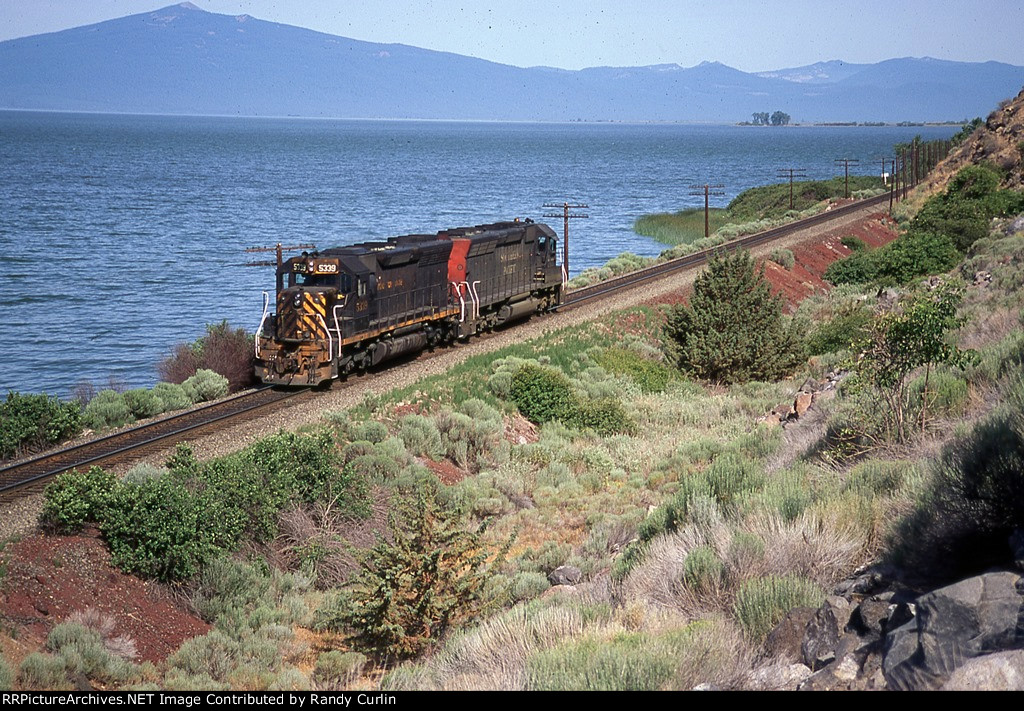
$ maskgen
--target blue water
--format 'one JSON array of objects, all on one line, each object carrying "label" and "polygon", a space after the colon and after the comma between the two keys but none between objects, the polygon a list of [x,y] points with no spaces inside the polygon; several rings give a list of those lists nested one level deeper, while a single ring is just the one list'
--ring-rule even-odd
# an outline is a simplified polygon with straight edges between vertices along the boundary
[{"label": "blue water", "polygon": [[[541,219],[543,203],[584,202],[590,218],[571,223],[571,267],[574,274],[626,250],[652,256],[664,247],[631,231],[633,220],[642,214],[701,205],[703,198],[689,195],[691,184],[722,183],[726,194],[713,204],[723,205],[747,187],[776,182],[777,168],[804,167],[810,179],[836,176],[835,158],[858,158],[860,173],[876,173],[896,142],[949,137],[954,128],[756,127],[599,124],[534,124],[123,116],[0,112],[0,302],[4,337],[0,350],[0,388],[67,395],[83,379],[103,387],[110,378],[132,386],[150,385],[157,379],[156,365],[177,343],[201,336],[205,324],[223,319],[255,331],[261,316],[261,292],[273,288],[272,268],[246,268],[248,246],[311,242],[321,247],[519,217]],[[552,226],[561,234],[561,219],[550,219]]]}]

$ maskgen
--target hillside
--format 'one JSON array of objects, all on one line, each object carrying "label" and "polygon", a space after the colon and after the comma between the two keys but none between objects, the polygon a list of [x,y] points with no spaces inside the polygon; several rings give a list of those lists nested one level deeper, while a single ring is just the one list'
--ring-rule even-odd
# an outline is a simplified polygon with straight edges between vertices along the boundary
[{"label": "hillside", "polygon": [[252,18],[209,13],[187,3],[65,31],[0,42],[0,109],[225,115],[570,121],[583,120],[734,122],[749,120],[753,112],[783,110],[797,121],[953,121],[973,116],[1024,84],[1024,67],[995,63],[964,63],[908,58],[890,60],[874,65],[851,65],[836,61],[751,75],[712,61],[688,67],[671,64],[637,67],[599,67],[570,71],[542,67],[522,68],[402,45],[371,43]]},{"label": "hillside", "polygon": [[932,175],[930,185],[934,189],[944,188],[955,174],[968,165],[989,163],[1007,172],[1003,185],[1016,190],[1024,189],[1024,115],[1024,89],[1012,99],[1001,102],[999,108],[990,114],[984,124],[976,129],[947,159]]}]

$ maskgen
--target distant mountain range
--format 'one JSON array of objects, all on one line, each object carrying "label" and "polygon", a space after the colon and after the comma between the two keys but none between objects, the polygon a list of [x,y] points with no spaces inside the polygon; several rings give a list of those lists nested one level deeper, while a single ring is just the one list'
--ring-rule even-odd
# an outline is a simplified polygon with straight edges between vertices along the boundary
[{"label": "distant mountain range", "polygon": [[[573,71],[543,67],[521,68],[464,56],[401,45],[369,43],[252,18],[208,13],[188,3],[60,32],[0,42],[0,109],[227,115],[561,121],[578,120],[737,122],[751,119],[752,112],[784,111],[796,122],[943,121],[987,115],[1001,100],[1016,95],[1024,83],[1024,67],[995,62],[967,63],[912,57],[865,65],[831,61],[803,67],[751,74],[711,61],[687,68],[674,64],[634,67],[599,67]],[[529,61],[529,41],[523,40],[523,59]]]}]

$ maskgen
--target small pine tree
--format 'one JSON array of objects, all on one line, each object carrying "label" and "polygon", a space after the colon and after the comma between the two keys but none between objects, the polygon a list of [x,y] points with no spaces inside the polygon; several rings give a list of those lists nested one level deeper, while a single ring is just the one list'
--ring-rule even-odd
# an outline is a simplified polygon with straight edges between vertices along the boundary
[{"label": "small pine tree", "polygon": [[772,295],[764,276],[764,268],[757,270],[749,252],[738,251],[712,258],[707,269],[697,277],[689,304],[678,305],[669,313],[666,332],[670,353],[683,371],[702,379],[726,383],[779,379],[791,371],[805,358],[802,341],[792,324],[787,328],[783,321],[781,297]]},{"label": "small pine tree", "polygon": [[421,492],[414,503],[404,503],[390,519],[390,540],[381,540],[364,555],[362,571],[351,588],[329,609],[321,611],[319,625],[328,629],[347,628],[353,632],[351,639],[353,646],[385,660],[403,659],[416,656],[438,641],[446,631],[475,617],[483,608],[485,581],[503,562],[508,545],[496,555],[482,544],[483,528],[473,531],[464,529],[453,516],[439,508],[431,492]]}]

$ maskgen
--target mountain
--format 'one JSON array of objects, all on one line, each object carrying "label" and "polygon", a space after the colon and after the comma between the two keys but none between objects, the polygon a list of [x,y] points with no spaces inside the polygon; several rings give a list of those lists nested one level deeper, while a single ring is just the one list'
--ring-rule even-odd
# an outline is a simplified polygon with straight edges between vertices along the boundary
[{"label": "mountain", "polygon": [[1024,67],[995,63],[964,63],[906,57],[866,66],[835,61],[753,75],[711,61],[689,68],[671,64],[636,67],[597,67],[574,71],[540,67],[523,68],[398,44],[370,43],[253,18],[209,13],[185,3],[155,11],[63,31],[0,42],[0,109],[227,115],[510,120],[631,120],[729,122],[748,120],[755,111],[785,111],[796,121],[894,121],[955,120],[983,114],[1024,85]]},{"label": "mountain", "polygon": [[756,73],[757,76],[765,78],[777,78],[796,83],[817,84],[834,83],[855,74],[870,65],[848,63],[841,60],[831,60],[801,67]]}]

